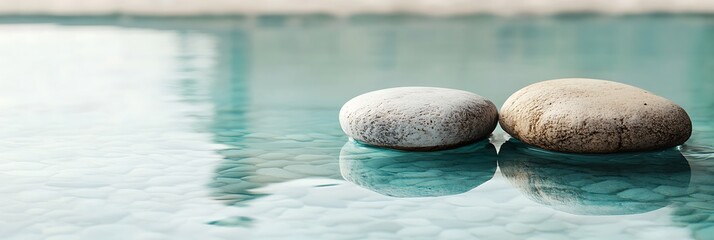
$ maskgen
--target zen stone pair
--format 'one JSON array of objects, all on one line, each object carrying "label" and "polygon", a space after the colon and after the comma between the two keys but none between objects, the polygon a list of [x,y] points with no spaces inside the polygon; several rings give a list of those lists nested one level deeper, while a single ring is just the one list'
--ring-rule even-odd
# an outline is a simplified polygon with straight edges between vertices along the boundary
[{"label": "zen stone pair", "polygon": [[590,79],[557,79],[532,84],[512,94],[503,105],[499,113],[491,101],[473,93],[452,89],[428,87],[403,87],[386,89],[365,93],[350,100],[341,109],[339,118],[342,129],[349,137],[366,144],[394,149],[424,151],[439,150],[462,146],[488,137],[499,122],[506,132],[525,143],[553,151],[580,153],[603,153],[645,151],[673,147],[684,143],[691,135],[692,127],[690,118],[682,108],[671,101],[635,87],[610,81]]}]

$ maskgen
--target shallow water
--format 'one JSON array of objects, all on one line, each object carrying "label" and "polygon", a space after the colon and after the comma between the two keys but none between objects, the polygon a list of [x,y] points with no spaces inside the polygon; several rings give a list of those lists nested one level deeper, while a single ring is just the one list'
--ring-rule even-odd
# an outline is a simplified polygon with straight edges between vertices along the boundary
[{"label": "shallow water", "polygon": [[[403,15],[336,17],[300,16],[167,18],[125,17],[0,17],[0,160],[0,234],[6,239],[383,239],[460,239],[714,239],[714,72],[714,15],[695,15],[510,17],[475,16],[436,18]],[[500,106],[513,91],[540,80],[575,76],[615,80],[640,87],[677,102],[689,112],[695,128],[691,139],[680,148],[648,153],[605,155],[558,154],[531,148],[511,139],[498,127],[491,139],[451,151],[419,154],[371,148],[347,141],[336,120],[339,107],[354,95],[381,88],[410,85],[450,87],[476,92]]]}]

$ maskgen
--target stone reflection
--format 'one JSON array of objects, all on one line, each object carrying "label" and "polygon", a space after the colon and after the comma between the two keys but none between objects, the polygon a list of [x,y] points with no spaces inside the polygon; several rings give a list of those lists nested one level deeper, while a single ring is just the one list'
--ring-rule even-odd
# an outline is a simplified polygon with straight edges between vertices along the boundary
[{"label": "stone reflection", "polygon": [[497,162],[495,148],[487,141],[483,141],[456,149],[432,152],[411,152],[371,147],[350,140],[344,145],[340,153],[340,171],[344,179],[375,192],[392,197],[432,197],[459,194],[466,192],[482,184],[492,178],[496,170]]},{"label": "stone reflection", "polygon": [[691,173],[690,167],[686,159],[675,149],[651,152],[621,154],[591,155],[556,153],[533,148],[513,139],[502,145],[499,154],[499,167],[506,178],[532,200],[565,212],[582,215],[619,215],[643,213],[662,208],[670,204],[674,198],[687,194]]},{"label": "stone reflection", "polygon": [[711,160],[714,159],[714,146],[706,143],[714,141],[714,131],[705,130],[697,132],[697,138],[694,138],[682,147],[681,152],[689,162],[692,170],[692,177],[688,188],[689,194],[675,198],[673,206],[674,211],[671,213],[673,222],[677,225],[691,229],[693,238],[698,240],[711,239],[714,234],[714,165]]}]

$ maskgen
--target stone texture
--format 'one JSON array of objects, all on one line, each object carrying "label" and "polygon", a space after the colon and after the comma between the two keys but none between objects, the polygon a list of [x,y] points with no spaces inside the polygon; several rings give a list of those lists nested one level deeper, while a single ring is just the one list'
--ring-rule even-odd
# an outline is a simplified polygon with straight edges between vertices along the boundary
[{"label": "stone texture", "polygon": [[573,78],[546,81],[530,85],[516,92],[508,98],[501,109],[500,123],[503,129],[514,137],[526,143],[546,149],[555,151],[581,153],[603,153],[641,151],[672,147],[682,144],[690,137],[692,128],[691,121],[687,113],[681,107],[670,101],[641,89],[624,84],[602,80]]},{"label": "stone texture", "polygon": [[494,103],[478,95],[464,91],[444,88],[424,87],[400,87],[380,90],[363,94],[352,99],[343,105],[339,115],[340,124],[344,132],[357,141],[375,146],[406,150],[437,150],[461,146],[487,137],[495,128],[498,118],[498,113]]}]

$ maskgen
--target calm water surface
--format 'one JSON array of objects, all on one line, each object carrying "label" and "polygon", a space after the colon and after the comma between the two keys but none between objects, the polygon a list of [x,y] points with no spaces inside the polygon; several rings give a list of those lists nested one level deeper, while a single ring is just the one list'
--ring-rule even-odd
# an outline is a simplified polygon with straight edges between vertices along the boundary
[{"label": "calm water surface", "polygon": [[[108,17],[55,18],[47,17],[0,17],[0,132],[0,234],[5,239],[562,239],[714,239],[714,16],[697,15],[509,17],[474,16],[435,18],[402,15],[337,18],[317,16],[216,17],[176,18]],[[644,153],[601,155],[558,154],[528,147],[497,129],[489,140],[454,150],[430,153],[413,153],[371,148],[349,141],[339,128],[337,114],[341,105],[355,95],[380,88],[413,85],[457,88],[481,94],[500,106],[511,93],[533,82],[564,77],[582,77],[608,79],[635,85],[675,101],[687,110],[694,121],[693,137],[680,148]]]}]

